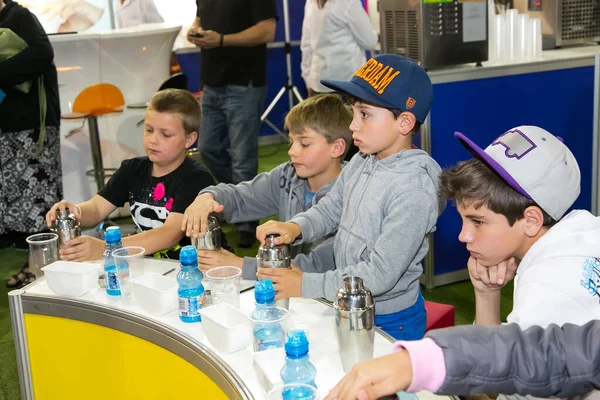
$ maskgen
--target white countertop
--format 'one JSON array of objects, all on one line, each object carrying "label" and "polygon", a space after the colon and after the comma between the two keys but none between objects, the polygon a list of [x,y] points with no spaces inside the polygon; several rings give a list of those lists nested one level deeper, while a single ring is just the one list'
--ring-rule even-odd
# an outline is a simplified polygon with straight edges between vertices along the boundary
[{"label": "white countertop", "polygon": [[[310,344],[310,359],[317,370],[316,383],[322,396],[325,396],[328,392],[344,375],[338,352],[338,346],[334,326],[334,309],[312,299],[293,298],[289,303],[293,329],[306,329]],[[180,320],[176,311],[160,316],[154,316],[143,310],[138,303],[125,304],[120,297],[113,298],[107,295],[104,289],[99,287],[76,299],[116,308],[138,314],[173,328],[204,344],[222,358],[244,382],[256,399],[266,398],[266,394],[258,380],[254,365],[252,346],[230,354],[222,354],[212,346],[204,334],[201,323],[185,323]],[[172,261],[146,258],[144,266],[145,273],[155,273],[162,274],[175,267],[178,269],[178,264]],[[389,354],[392,345],[385,336],[375,333],[374,357]],[[59,297],[51,291],[46,282],[42,279],[24,290],[29,294]],[[248,315],[254,308],[253,289],[240,294],[240,310]],[[418,397],[422,399],[440,399],[444,397],[422,392]],[[242,290],[253,285],[253,281],[243,281]],[[175,280],[176,270],[165,275]]]},{"label": "white countertop", "polygon": [[504,76],[580,67],[594,65],[594,56],[600,54],[600,45],[581,45],[583,46],[571,47],[543,51],[541,58],[512,61],[508,60],[483,62],[481,67],[476,67],[474,63],[451,66],[440,69],[429,70],[428,73],[431,78],[433,84]]}]

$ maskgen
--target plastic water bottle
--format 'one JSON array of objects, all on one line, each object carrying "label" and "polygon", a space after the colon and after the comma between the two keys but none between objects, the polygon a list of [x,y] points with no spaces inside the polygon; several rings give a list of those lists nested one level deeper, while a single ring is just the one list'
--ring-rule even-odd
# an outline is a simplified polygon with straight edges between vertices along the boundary
[{"label": "plastic water bottle", "polygon": [[[256,310],[250,315],[253,322],[254,346],[254,351],[262,351],[271,348],[280,348],[284,346],[285,338],[285,333],[281,323],[267,322],[281,320],[281,313],[277,308],[275,302],[275,290],[270,279],[257,281],[254,291],[256,306]],[[265,321],[263,324],[257,321]]]},{"label": "plastic water bottle", "polygon": [[418,400],[419,398],[416,394],[412,393],[404,392],[398,392],[397,395],[399,399],[400,400]]},{"label": "plastic water bottle", "polygon": [[[306,336],[306,332],[302,330],[294,330],[289,332],[285,345],[286,357],[286,363],[282,369],[280,375],[284,384],[295,383],[299,383],[317,387],[314,381],[316,374],[316,369],[309,359],[308,353],[309,349],[309,344]],[[304,393],[300,389],[289,390],[283,389],[282,396],[284,400],[294,400],[308,398],[312,393]]]},{"label": "plastic water bottle", "polygon": [[106,246],[103,255],[105,276],[106,278],[106,291],[109,296],[120,296],[121,292],[117,273],[118,273],[112,253],[114,250],[122,248],[120,227],[108,227],[105,232],[105,238]]},{"label": "plastic water bottle", "polygon": [[180,252],[180,265],[181,269],[177,276],[177,280],[179,285],[178,293],[179,301],[179,317],[184,322],[197,322],[201,320],[199,311],[204,305],[204,287],[202,284],[203,273],[198,269],[196,248],[193,246],[189,245],[182,248]]}]

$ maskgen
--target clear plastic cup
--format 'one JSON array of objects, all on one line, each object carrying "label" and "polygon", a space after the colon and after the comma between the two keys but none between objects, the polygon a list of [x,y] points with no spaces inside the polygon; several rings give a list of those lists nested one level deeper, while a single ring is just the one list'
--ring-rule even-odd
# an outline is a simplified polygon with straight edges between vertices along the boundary
[{"label": "clear plastic cup", "polygon": [[[289,311],[280,307],[275,307],[271,308],[258,308],[250,313],[249,317],[252,323],[253,341],[253,348],[255,352],[284,347],[287,332],[290,328],[289,321]],[[275,317],[270,313],[276,312]]]},{"label": "clear plastic cup", "polygon": [[211,304],[227,303],[235,307],[239,308],[240,298],[240,280],[242,272],[240,268],[233,266],[223,266],[219,267],[213,268],[205,272],[210,284],[211,300]]},{"label": "clear plastic cup", "polygon": [[530,21],[530,32],[529,30],[531,45],[531,58],[541,58],[542,54],[543,37],[542,32],[541,22],[540,18],[532,18]]},{"label": "clear plastic cup", "polygon": [[297,383],[289,383],[291,384],[286,384],[273,388],[268,394],[268,400],[320,400],[319,392],[316,388],[310,385],[303,384]]},{"label": "clear plastic cup", "polygon": [[505,51],[505,55],[506,59],[512,61],[517,60],[520,56],[518,47],[519,43],[518,36],[519,38],[518,10],[514,9],[509,9],[506,13],[505,34],[506,44]]},{"label": "clear plastic cup", "polygon": [[112,255],[114,259],[117,270],[117,277],[121,293],[121,297],[124,299],[128,299],[132,293],[132,285],[130,281],[132,279],[144,275],[144,260],[145,250],[143,247],[133,246],[125,247],[113,251]]},{"label": "clear plastic cup", "polygon": [[29,266],[31,273],[36,276],[36,280],[44,276],[43,272],[41,268],[54,262],[59,259],[58,246],[58,235],[53,233],[41,233],[27,237],[26,240],[29,245]]}]

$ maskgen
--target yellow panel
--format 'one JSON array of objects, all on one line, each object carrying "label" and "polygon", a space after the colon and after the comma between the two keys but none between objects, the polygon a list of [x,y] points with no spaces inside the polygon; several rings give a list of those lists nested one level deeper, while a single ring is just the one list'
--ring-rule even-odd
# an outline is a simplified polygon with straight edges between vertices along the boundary
[{"label": "yellow panel", "polygon": [[183,398],[188,395],[190,399],[227,399],[226,395],[206,375],[191,364],[159,346],[134,336],[119,331],[89,323],[48,316],[25,314],[25,321],[31,366],[33,384],[36,400],[153,399],[164,399]]}]

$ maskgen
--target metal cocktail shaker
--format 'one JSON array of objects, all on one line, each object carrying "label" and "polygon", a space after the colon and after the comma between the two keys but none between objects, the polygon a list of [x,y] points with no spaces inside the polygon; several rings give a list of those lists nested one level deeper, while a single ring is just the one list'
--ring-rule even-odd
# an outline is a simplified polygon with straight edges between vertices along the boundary
[{"label": "metal cocktail shaker", "polygon": [[[257,268],[291,268],[291,260],[289,247],[285,244],[277,245],[273,242],[275,238],[279,236],[279,234],[270,234],[266,236],[264,245],[259,247],[257,257]],[[289,299],[277,300],[276,305],[289,310]]]},{"label": "metal cocktail shaker", "polygon": [[358,277],[345,277],[344,285],[338,292],[334,303],[336,331],[339,345],[339,350],[343,368],[346,373],[350,372],[353,365],[360,361],[373,358],[375,323],[375,305],[370,291],[363,286],[363,280]]},{"label": "metal cocktail shaker", "polygon": [[56,209],[56,217],[52,225],[51,230],[58,235],[59,239],[60,246],[62,246],[69,241],[80,236],[81,236],[81,229],[79,221],[75,218],[74,214],[70,213],[69,207],[64,210]]},{"label": "metal cocktail shaker", "polygon": [[199,235],[198,239],[192,236],[191,240],[191,244],[198,250],[221,250],[221,228],[218,219],[213,215],[209,215],[207,221],[207,227],[205,235]]}]

